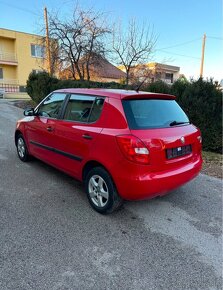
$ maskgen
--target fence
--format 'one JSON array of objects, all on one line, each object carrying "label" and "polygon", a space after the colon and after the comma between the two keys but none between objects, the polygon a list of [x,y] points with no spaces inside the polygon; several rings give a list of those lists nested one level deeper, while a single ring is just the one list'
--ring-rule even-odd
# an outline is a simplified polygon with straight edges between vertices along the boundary
[{"label": "fence", "polygon": [[14,84],[12,84],[0,83],[0,90],[5,92],[6,93],[11,93],[26,92],[26,88],[25,86],[21,86]]}]

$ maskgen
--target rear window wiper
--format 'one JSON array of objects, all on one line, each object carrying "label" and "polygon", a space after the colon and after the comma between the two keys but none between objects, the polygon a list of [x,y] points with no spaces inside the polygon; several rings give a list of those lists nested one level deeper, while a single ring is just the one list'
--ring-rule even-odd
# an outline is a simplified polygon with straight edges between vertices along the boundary
[{"label": "rear window wiper", "polygon": [[183,122],[173,121],[168,125],[170,126],[174,126],[184,124],[188,124],[191,122],[186,121],[188,122],[185,122],[181,121]]}]

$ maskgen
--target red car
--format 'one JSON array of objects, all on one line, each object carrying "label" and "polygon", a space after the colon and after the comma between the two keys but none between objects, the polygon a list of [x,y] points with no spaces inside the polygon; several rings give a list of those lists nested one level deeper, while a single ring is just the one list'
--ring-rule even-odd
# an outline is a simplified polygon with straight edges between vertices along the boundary
[{"label": "red car", "polygon": [[200,130],[190,123],[188,118],[175,100],[175,97],[171,95],[131,91],[104,89],[61,89],[53,92],[44,99],[35,109],[31,108],[24,111],[25,118],[17,122],[15,134],[15,141],[19,158],[23,161],[27,161],[33,156],[51,165],[84,182],[87,195],[91,206],[100,213],[110,213],[119,206],[123,200],[141,200],[163,195],[167,192],[180,186],[192,179],[198,174],[202,167],[201,146],[201,135]]}]

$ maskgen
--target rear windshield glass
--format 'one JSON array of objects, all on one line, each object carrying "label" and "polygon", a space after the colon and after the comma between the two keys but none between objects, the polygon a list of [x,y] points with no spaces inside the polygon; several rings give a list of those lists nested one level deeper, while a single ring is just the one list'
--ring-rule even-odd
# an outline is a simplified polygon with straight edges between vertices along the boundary
[{"label": "rear windshield glass", "polygon": [[176,102],[175,100],[147,99],[139,99],[135,100],[124,100],[122,101],[125,113],[130,129],[139,129],[158,128],[162,128],[175,126],[184,125],[189,123],[189,119],[184,112]]}]

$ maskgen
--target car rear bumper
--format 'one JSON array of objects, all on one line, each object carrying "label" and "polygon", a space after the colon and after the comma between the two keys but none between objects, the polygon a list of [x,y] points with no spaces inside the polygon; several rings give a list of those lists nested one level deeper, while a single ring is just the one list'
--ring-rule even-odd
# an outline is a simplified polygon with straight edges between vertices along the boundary
[{"label": "car rear bumper", "polygon": [[122,198],[128,200],[136,200],[149,199],[157,196],[161,196],[172,190],[181,186],[197,176],[201,170],[202,164],[202,160],[201,156],[197,156],[199,157],[192,163],[192,162],[178,168],[160,172],[152,172],[135,176],[130,177],[129,171],[125,176],[119,177],[117,180],[116,185],[119,193]]}]

